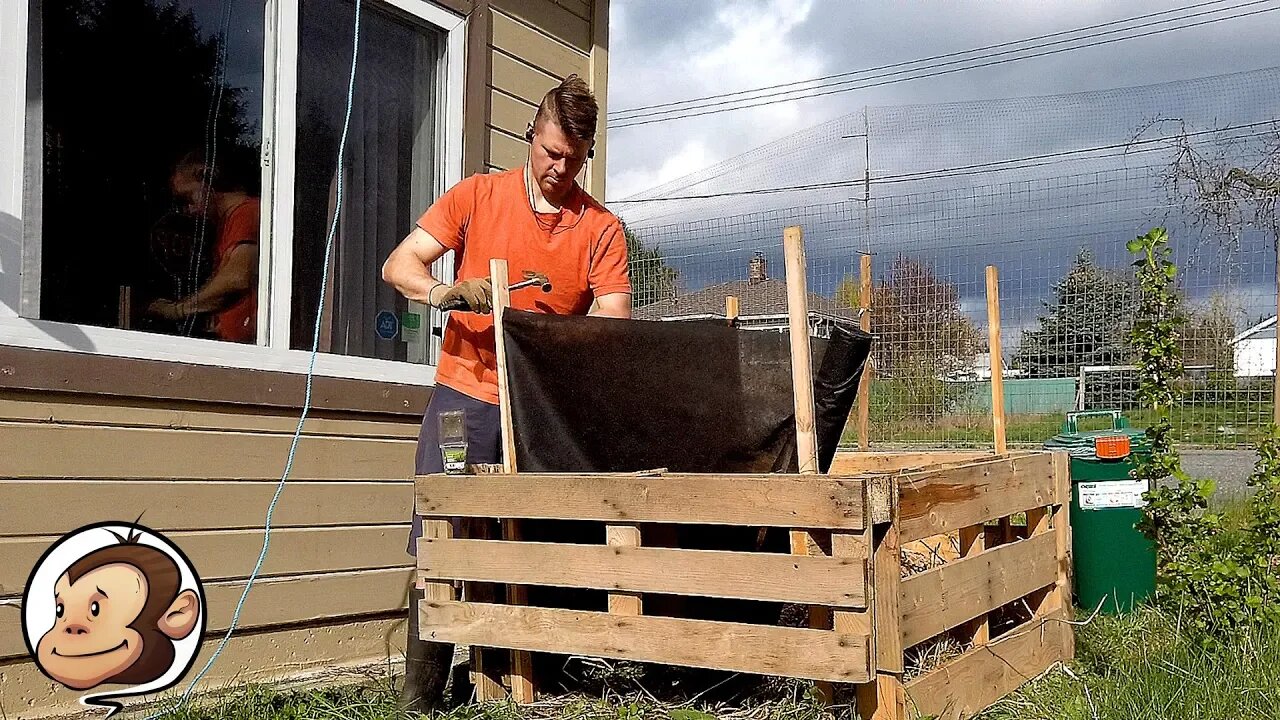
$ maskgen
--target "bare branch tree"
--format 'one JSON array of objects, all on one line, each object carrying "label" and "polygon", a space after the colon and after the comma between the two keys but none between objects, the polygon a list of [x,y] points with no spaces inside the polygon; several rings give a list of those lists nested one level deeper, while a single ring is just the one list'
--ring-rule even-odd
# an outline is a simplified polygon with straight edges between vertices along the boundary
[{"label": "bare branch tree", "polygon": [[1171,211],[1179,210],[1192,226],[1211,236],[1216,236],[1236,246],[1244,232],[1251,229],[1268,233],[1280,247],[1280,214],[1276,203],[1280,198],[1280,122],[1250,123],[1246,126],[1226,126],[1207,131],[1190,131],[1185,121],[1177,118],[1158,118],[1140,126],[1132,142],[1147,144],[1154,140],[1167,144],[1173,155],[1163,177]]}]

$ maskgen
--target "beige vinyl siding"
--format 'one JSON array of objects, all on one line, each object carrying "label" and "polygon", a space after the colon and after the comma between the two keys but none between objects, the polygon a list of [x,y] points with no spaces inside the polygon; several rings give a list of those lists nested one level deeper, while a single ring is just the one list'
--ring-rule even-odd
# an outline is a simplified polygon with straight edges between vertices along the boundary
[{"label": "beige vinyl siding", "polygon": [[[371,670],[385,669],[388,657],[400,658],[406,637],[404,618],[391,617],[366,619],[305,627],[239,632],[233,635],[215,664],[201,682],[201,687],[216,689],[231,685],[287,679],[315,678],[311,682],[357,681],[365,679]],[[3,702],[9,717],[35,719],[84,712],[77,700],[82,693],[64,688],[45,677],[31,661],[22,660],[9,663],[0,662],[0,676],[3,680]],[[221,640],[221,635],[205,639],[191,675],[174,689],[184,691],[193,673],[203,667]]]},{"label": "beige vinyl siding", "polygon": [[[167,535],[186,552],[205,581],[210,625],[197,666],[202,666],[224,631],[261,549],[265,514],[285,465],[298,411],[270,406],[266,397],[241,404],[133,397],[113,384],[90,395],[10,389],[0,393],[0,600],[20,597],[34,562],[60,535],[93,522],[135,520]],[[228,648],[202,684],[202,690],[242,682],[286,679],[346,667],[384,666],[403,657],[405,608],[413,560],[405,551],[412,505],[414,457],[421,407],[371,411],[313,410],[305,426],[290,479],[275,509],[270,549]],[[602,89],[608,0],[489,0],[472,18],[484,62],[468,63],[466,133],[469,168],[482,171],[520,167],[528,153],[523,132],[544,92],[573,72]],[[21,613],[0,611],[0,705],[32,719],[76,711],[78,694],[48,681],[27,658],[19,624]],[[588,191],[603,197],[604,95],[600,93],[600,133]]]},{"label": "beige vinyl siding", "polygon": [[[597,139],[597,159],[589,163],[582,180],[593,197],[604,198],[603,160],[606,102],[602,62],[607,32],[599,23],[607,23],[607,1],[597,6],[583,0],[491,0],[488,52],[488,130],[484,167],[490,172],[519,167],[527,158],[527,144],[522,138],[544,93],[570,74],[577,74],[596,90],[600,111]],[[593,172],[592,164],[599,164],[599,169]]]}]

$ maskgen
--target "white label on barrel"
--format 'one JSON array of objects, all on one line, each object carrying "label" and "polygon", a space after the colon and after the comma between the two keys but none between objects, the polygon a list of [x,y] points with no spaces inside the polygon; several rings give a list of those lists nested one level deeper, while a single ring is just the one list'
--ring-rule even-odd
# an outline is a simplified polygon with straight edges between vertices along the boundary
[{"label": "white label on barrel", "polygon": [[1147,488],[1147,483],[1144,479],[1106,482],[1081,483],[1077,485],[1079,493],[1079,504],[1082,509],[1128,508],[1140,508],[1145,506],[1142,496]]}]

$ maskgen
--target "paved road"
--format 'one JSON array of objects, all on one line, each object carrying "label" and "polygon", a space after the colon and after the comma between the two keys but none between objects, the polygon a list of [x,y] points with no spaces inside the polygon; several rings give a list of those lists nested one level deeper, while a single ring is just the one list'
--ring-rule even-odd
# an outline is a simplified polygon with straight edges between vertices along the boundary
[{"label": "paved road", "polygon": [[1232,498],[1244,497],[1249,491],[1246,483],[1256,461],[1256,453],[1252,450],[1182,450],[1181,454],[1184,471],[1196,478],[1211,478],[1217,481],[1218,486],[1216,498],[1219,502]]}]

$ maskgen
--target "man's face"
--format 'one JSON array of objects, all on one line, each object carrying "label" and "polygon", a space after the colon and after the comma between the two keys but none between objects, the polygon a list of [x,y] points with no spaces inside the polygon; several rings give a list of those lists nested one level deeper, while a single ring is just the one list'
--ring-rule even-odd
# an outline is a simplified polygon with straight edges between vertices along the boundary
[{"label": "man's face", "polygon": [[87,573],[72,585],[65,574],[54,585],[57,616],[54,626],[38,641],[37,656],[43,669],[64,685],[76,689],[92,688],[129,667],[143,654],[142,636],[130,626],[145,607],[148,589],[145,575],[131,565],[114,562]]},{"label": "man's face", "polygon": [[538,184],[544,197],[553,202],[563,201],[572,186],[575,178],[585,163],[592,143],[588,140],[576,140],[564,133],[556,121],[545,120],[536,125],[530,152],[533,177]]},{"label": "man's face", "polygon": [[175,198],[182,204],[185,211],[192,214],[198,214],[201,209],[201,199],[204,189],[199,166],[181,166],[175,169],[170,179],[171,190]]}]

